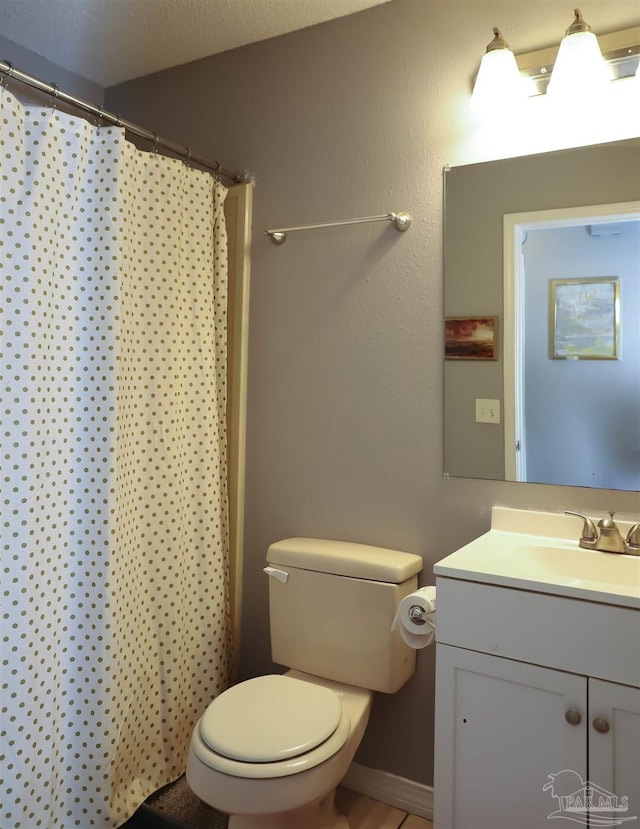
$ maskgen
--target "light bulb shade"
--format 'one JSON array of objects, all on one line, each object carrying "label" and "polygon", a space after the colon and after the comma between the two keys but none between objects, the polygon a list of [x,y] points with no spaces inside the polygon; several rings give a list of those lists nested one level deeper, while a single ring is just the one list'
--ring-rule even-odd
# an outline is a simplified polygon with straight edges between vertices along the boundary
[{"label": "light bulb shade", "polygon": [[518,68],[514,54],[509,49],[500,48],[487,51],[482,59],[476,79],[472,96],[472,105],[474,109],[499,108],[524,100],[525,94],[524,82]]},{"label": "light bulb shade", "polygon": [[546,93],[555,97],[571,98],[592,96],[604,90],[611,79],[611,72],[601,53],[595,33],[589,31],[580,31],[567,35],[561,42]]}]

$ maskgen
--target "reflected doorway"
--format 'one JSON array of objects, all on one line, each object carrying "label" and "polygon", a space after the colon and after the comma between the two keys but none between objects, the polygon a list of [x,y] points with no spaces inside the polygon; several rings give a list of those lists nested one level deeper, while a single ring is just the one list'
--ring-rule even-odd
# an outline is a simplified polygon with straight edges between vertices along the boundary
[{"label": "reflected doorway", "polygon": [[640,215],[638,203],[505,215],[505,342],[516,344],[505,364],[505,478],[510,480],[633,490],[640,489],[640,248]]}]

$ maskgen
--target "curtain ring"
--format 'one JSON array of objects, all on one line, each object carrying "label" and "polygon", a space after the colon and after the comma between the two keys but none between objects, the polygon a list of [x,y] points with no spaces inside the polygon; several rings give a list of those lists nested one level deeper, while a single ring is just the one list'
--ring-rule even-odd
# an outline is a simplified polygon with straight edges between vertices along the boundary
[{"label": "curtain ring", "polygon": [[187,151],[186,156],[186,162],[187,166],[191,166],[192,153],[191,148],[187,147],[186,148]]},{"label": "curtain ring", "polygon": [[152,152],[154,153],[158,153],[158,147],[159,137],[157,133],[154,133],[153,138],[153,143]]},{"label": "curtain ring", "polygon": [[59,95],[59,88],[57,84],[52,82],[50,85],[51,89],[50,95],[53,99],[53,104],[52,109],[57,112],[57,102]]},{"label": "curtain ring", "polygon": [[8,68],[8,71],[3,71],[2,75],[0,79],[0,85],[2,88],[6,88],[6,82],[8,77],[10,79],[13,73],[13,63],[8,60],[4,61],[4,62]]},{"label": "curtain ring", "polygon": [[118,128],[122,128],[123,127],[123,123],[122,118],[119,114],[116,114],[116,125]]}]

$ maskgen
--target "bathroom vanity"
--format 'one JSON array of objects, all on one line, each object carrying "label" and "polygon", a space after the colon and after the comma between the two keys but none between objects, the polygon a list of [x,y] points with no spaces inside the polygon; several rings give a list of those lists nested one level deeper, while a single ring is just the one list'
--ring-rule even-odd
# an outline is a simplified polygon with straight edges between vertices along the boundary
[{"label": "bathroom vanity", "polygon": [[[435,565],[437,589],[435,767],[434,796],[436,829],[536,829],[553,825],[586,825],[588,813],[596,825],[616,826],[620,818],[640,818],[640,558],[579,548],[580,523],[566,515],[493,507],[491,530]],[[623,531],[632,523],[617,522]]]}]

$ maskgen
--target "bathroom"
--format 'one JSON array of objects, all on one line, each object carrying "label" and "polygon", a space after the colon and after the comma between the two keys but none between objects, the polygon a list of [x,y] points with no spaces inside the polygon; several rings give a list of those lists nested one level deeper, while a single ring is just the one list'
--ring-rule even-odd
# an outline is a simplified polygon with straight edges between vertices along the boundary
[{"label": "bathroom", "polygon": [[[105,107],[235,169],[247,169],[256,177],[252,223],[247,408],[245,512],[238,679],[271,671],[266,583],[262,572],[267,547],[277,539],[302,536],[361,542],[419,554],[425,562],[421,583],[430,583],[433,564],[487,530],[493,505],[542,510],[637,515],[640,511],[639,492],[447,477],[443,467],[443,168],[633,137],[639,125],[587,110],[535,132],[509,118],[490,129],[468,109],[473,78],[494,26],[499,26],[517,54],[556,45],[571,20],[572,6],[549,0],[526,3],[495,0],[393,0],[352,15],[200,60],[103,90]],[[416,674],[396,695],[376,697],[370,724],[356,758],[358,766],[408,781],[425,794],[433,786],[434,648],[419,652]],[[263,230],[388,212],[409,211],[413,223],[406,234],[382,225],[360,225],[293,234],[281,248],[271,244]],[[580,10],[596,32],[616,31],[640,24],[640,13],[634,0],[584,0]],[[70,88],[69,74],[43,64],[35,45],[14,46],[2,39],[3,53],[20,68]],[[94,99],[100,91],[76,78],[76,93]],[[478,193],[476,210],[482,213],[482,193]]]}]

